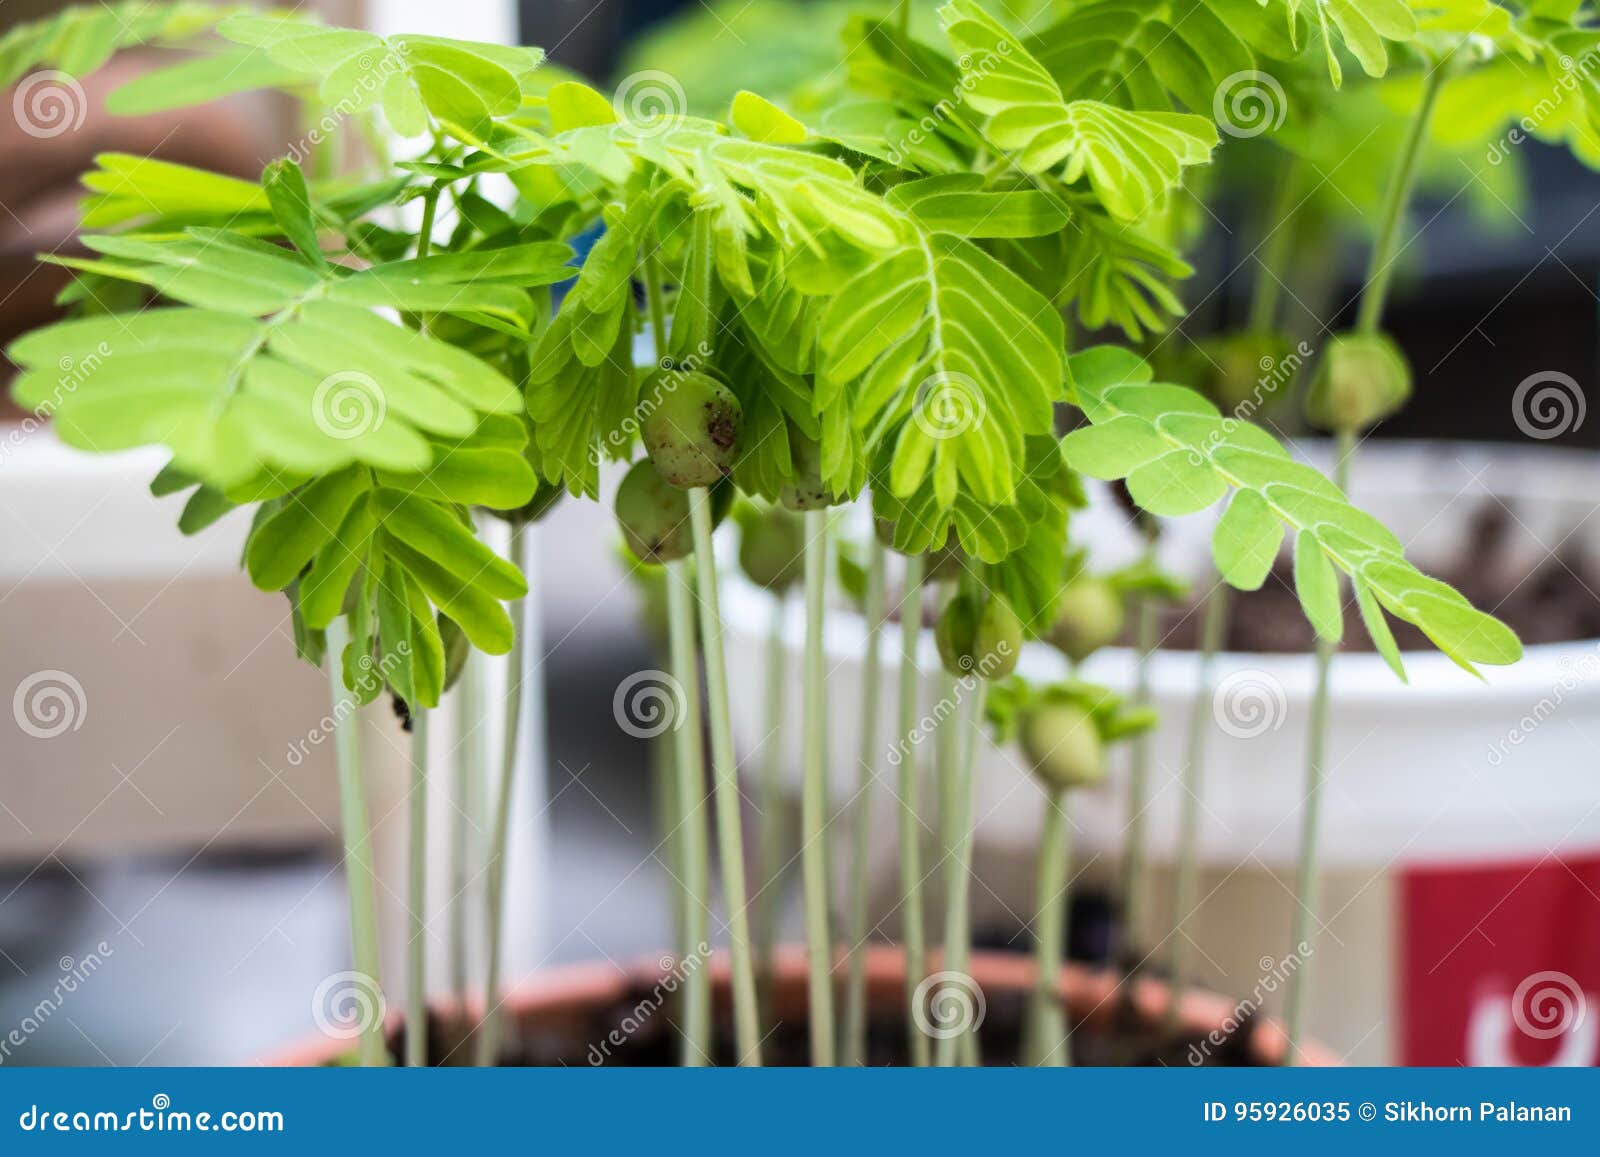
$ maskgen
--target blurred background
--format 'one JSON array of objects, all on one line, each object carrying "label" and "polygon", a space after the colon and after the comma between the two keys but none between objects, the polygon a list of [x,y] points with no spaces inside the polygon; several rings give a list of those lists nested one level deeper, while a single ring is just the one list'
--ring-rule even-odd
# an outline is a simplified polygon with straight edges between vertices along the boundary
[{"label": "blurred background", "polygon": [[[1366,499],[1456,582],[1498,567],[1516,572],[1487,595],[1547,627],[1523,683],[1491,677],[1492,702],[1428,686],[1391,709],[1361,699],[1375,668],[1352,664],[1334,753],[1382,784],[1334,798],[1315,1030],[1355,1061],[1600,1060],[1593,1038],[1562,1054],[1473,1043],[1475,1001],[1542,969],[1559,971],[1600,1002],[1600,819],[1591,756],[1600,740],[1600,599],[1592,588],[1600,419],[1583,420],[1600,353],[1600,178],[1564,150],[1528,142],[1506,161],[1466,147],[1431,160],[1388,321],[1417,375],[1414,400],[1379,428]],[[179,506],[147,495],[160,453],[90,460],[58,446],[44,427],[0,402],[0,697],[12,695],[17,726],[0,725],[0,1039],[3,1064],[181,1064],[248,1062],[316,1029],[312,992],[349,962],[332,753],[318,726],[327,709],[325,680],[294,657],[284,601],[255,591],[236,568],[245,526],[235,517],[192,539],[174,530]],[[617,726],[613,697],[631,674],[660,665],[615,555],[608,505],[565,503],[540,525],[538,671],[551,741],[546,765],[521,767],[511,873],[511,978],[572,960],[652,958],[671,936],[646,742]],[[740,87],[778,97],[836,64],[849,3],[766,0],[323,1],[308,5],[336,24],[543,45],[553,61],[604,86],[643,73],[668,77],[694,110],[716,115]],[[236,96],[200,112],[140,118],[109,117],[103,96],[163,57],[155,50],[128,53],[81,83],[85,102],[60,126],[23,117],[17,76],[0,120],[0,336],[6,341],[51,317],[65,274],[34,262],[36,253],[74,253],[78,174],[106,149],[148,154],[252,177],[296,135],[297,111],[280,98]],[[1287,936],[1299,764],[1290,729],[1281,746],[1220,747],[1198,961],[1203,981],[1228,993],[1248,993]],[[1247,182],[1212,191],[1175,352],[1245,316],[1256,247],[1255,195]],[[1313,343],[1350,323],[1364,268],[1366,202],[1352,189],[1324,246],[1293,270],[1289,328]],[[399,963],[406,743],[394,718],[374,711],[365,734],[391,959]],[[979,841],[976,927],[990,946],[1026,949],[1027,835],[1005,825],[997,802],[990,837]],[[1123,824],[1113,792],[1086,808],[1072,948],[1084,959],[1108,959],[1116,846]],[[433,975],[455,980],[448,933],[480,925],[482,896],[443,875],[434,883]],[[758,680],[767,610],[754,591],[735,590],[728,603],[735,675]],[[1513,393],[1536,374],[1553,374],[1566,392],[1565,420],[1532,429]],[[1501,760],[1451,731],[1488,711],[1492,730],[1512,734],[1534,712],[1548,746],[1512,742]],[[861,671],[840,659],[835,744],[848,752]],[[1310,662],[1276,654],[1248,662],[1295,702]],[[1155,842],[1170,836],[1178,768],[1160,765]],[[0,0],[0,32],[67,5],[43,0]],[[1544,946],[1516,964],[1472,950],[1509,939]],[[438,840],[487,838],[472,808]],[[784,887],[782,926],[798,934],[795,888]],[[448,767],[455,743],[448,729],[434,736],[436,764]],[[760,760],[761,732],[747,727],[741,765]],[[1381,795],[1407,770],[1418,773],[1404,801]],[[1236,757],[1262,778],[1234,782]],[[1110,656],[1107,679],[1128,678]]]}]

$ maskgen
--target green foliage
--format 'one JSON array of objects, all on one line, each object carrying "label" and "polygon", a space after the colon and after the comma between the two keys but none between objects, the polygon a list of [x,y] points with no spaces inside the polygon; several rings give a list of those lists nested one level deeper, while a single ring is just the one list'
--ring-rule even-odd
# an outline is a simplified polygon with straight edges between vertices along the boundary
[{"label": "green foliage", "polygon": [[142,45],[183,43],[212,29],[222,18],[250,9],[244,5],[215,5],[201,2],[151,3],[146,0],[123,0],[119,2],[69,6],[53,16],[15,27],[0,38],[0,87],[9,87],[33,69],[46,68],[81,77],[99,70],[117,51]]},{"label": "green foliage", "polygon": [[[532,313],[525,292],[496,285],[462,284],[459,270],[414,267],[402,278],[390,267],[341,276],[237,232],[196,230],[160,239],[94,235],[85,240],[102,258],[61,262],[73,268],[140,283],[187,307],[66,322],[15,342],[10,354],[24,370],[13,391],[21,404],[33,408],[53,404],[58,431],[68,443],[101,452],[154,442],[169,446],[180,468],[227,489],[266,470],[318,475],[355,462],[392,470],[424,469],[435,456],[427,437],[462,438],[474,432],[480,413],[514,413],[522,404],[513,383],[467,352],[378,317],[370,308],[444,309],[516,328],[526,326]],[[81,380],[64,389],[59,366],[76,358]],[[98,357],[92,365],[81,363],[85,350]]]},{"label": "green foliage", "polygon": [[1208,161],[1218,135],[1210,119],[1178,113],[1136,112],[1097,100],[1067,99],[1051,73],[1013,40],[1010,33],[973,0],[955,0],[940,11],[953,45],[959,54],[963,101],[988,119],[982,131],[990,142],[1014,157],[1022,172],[1033,174],[1061,171],[1068,184],[1086,177],[1106,210],[1121,220],[1138,219],[1162,207],[1169,192],[1181,183],[1184,168]]},{"label": "green foliage", "polygon": [[445,684],[445,654],[437,614],[450,618],[477,648],[496,655],[508,652],[514,627],[501,602],[527,593],[522,574],[480,542],[462,505],[430,496],[435,490],[413,477],[380,477],[367,469],[352,467],[318,479],[269,503],[249,539],[245,562],[253,582],[264,590],[282,590],[294,583],[296,619],[310,631],[322,631],[341,613],[351,614],[353,642],[343,659],[347,684],[368,702],[386,685],[412,706],[435,707]]},{"label": "green foliage", "polygon": [[1180,105],[1209,118],[1218,89],[1233,76],[1257,67],[1257,53],[1280,58],[1294,54],[1288,23],[1257,0],[1088,0],[1070,5],[1060,20],[1027,38],[1024,44],[1059,84],[1067,99],[1096,99],[1132,109],[1162,109]]},{"label": "green foliage", "polygon": [[1405,0],[1286,0],[1292,26],[1303,15],[1314,27],[1324,46],[1330,77],[1336,86],[1342,82],[1343,69],[1335,49],[1340,42],[1354,55],[1368,76],[1382,76],[1388,70],[1389,58],[1385,41],[1407,41],[1419,30],[1415,14]]},{"label": "green foliage", "polygon": [[[414,145],[370,182],[310,179],[289,159],[269,164],[259,183],[112,153],[85,177],[88,256],[55,259],[77,277],[64,299],[80,315],[15,343],[18,401],[52,413],[64,440],[95,451],[161,443],[173,454],[153,490],[188,494],[179,527],[194,534],[237,507],[256,507],[245,565],[257,585],[289,595],[300,653],[317,662],[334,617],[351,617],[345,679],[365,700],[386,686],[420,707],[435,704],[447,682],[449,639],[502,653],[513,630],[504,607],[526,584],[476,536],[470,509],[516,510],[554,487],[596,497],[605,460],[632,461],[640,434],[672,417],[675,382],[714,383],[734,396],[744,424],[715,501],[724,510],[735,487],[770,501],[845,501],[866,490],[897,551],[954,551],[993,613],[966,649],[1049,631],[1071,572],[1070,511],[1083,501],[1078,472],[1118,479],[1155,515],[1192,514],[1234,493],[1214,540],[1218,568],[1236,586],[1260,585],[1288,527],[1296,533],[1296,580],[1309,617],[1326,638],[1341,629],[1339,572],[1351,576],[1366,628],[1397,663],[1383,611],[1417,624],[1463,665],[1514,658],[1510,632],[1410,566],[1389,534],[1256,430],[1233,428],[1193,392],[1158,384],[1132,354],[1097,348],[1070,359],[1063,313],[1140,338],[1179,317],[1181,191],[1217,145],[1210,94],[1233,73],[1295,53],[1309,30],[1381,73],[1391,40],[1438,52],[1482,0],[1440,0],[1412,30],[1389,0],[1093,0],[1056,7],[1054,24],[955,0],[907,36],[891,24],[831,7],[816,20],[844,25],[835,75],[779,104],[740,85],[712,118],[601,93],[542,63],[540,51],[328,28],[294,15],[150,4],[116,31],[90,8],[0,40],[0,65],[89,70],[126,43],[179,42],[199,50],[119,91],[119,111],[173,108],[244,88],[276,87],[309,97],[325,123],[371,132],[374,114]],[[1547,65],[1576,17],[1547,5],[1522,17],[1477,12],[1500,51]],[[438,207],[449,236],[419,239],[392,210],[422,197]],[[1060,441],[1053,430],[1060,401],[1080,403],[1092,424]],[[652,367],[634,366],[634,342],[647,324],[663,332]],[[604,229],[580,267],[565,241],[596,224]],[[1113,722],[1100,699],[1073,691],[1074,709]],[[508,177],[516,199],[490,201],[488,175]],[[793,581],[792,559],[765,560],[773,583]]]},{"label": "green foliage", "polygon": [[[1298,592],[1309,619],[1325,638],[1337,638],[1341,616],[1334,568],[1349,577],[1360,600],[1372,599],[1387,612],[1418,627],[1447,655],[1470,671],[1475,663],[1514,663],[1522,650],[1514,634],[1497,620],[1475,609],[1454,589],[1424,575],[1405,559],[1401,542],[1372,518],[1358,510],[1319,472],[1294,460],[1273,438],[1249,423],[1225,418],[1200,395],[1182,387],[1152,382],[1148,365],[1127,352],[1104,347],[1075,355],[1070,364],[1077,400],[1092,424],[1066,436],[1063,450],[1073,467],[1096,479],[1124,479],[1138,503],[1156,514],[1191,514],[1214,504],[1230,490],[1252,495],[1219,523],[1212,551],[1224,579],[1258,586],[1262,559],[1274,554],[1286,526],[1296,534],[1295,572]],[[1400,662],[1385,629],[1373,637],[1393,666]]]},{"label": "green foliage", "polygon": [[326,28],[293,16],[236,15],[223,21],[218,30],[230,40],[264,54],[270,61],[315,83],[321,103],[343,117],[380,106],[390,127],[401,136],[415,137],[437,125],[464,142],[478,142],[491,133],[496,119],[518,113],[534,72],[543,61],[543,50],[482,44],[428,36],[382,37],[366,31]]}]

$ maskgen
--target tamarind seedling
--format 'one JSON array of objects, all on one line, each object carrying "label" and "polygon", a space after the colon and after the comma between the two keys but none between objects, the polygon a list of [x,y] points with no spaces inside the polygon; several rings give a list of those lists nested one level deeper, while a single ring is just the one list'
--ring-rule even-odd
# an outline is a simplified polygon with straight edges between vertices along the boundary
[{"label": "tamarind seedling", "polygon": [[791,458],[794,470],[793,480],[779,491],[781,505],[791,511],[798,512],[825,509],[840,502],[840,498],[827,487],[821,476],[821,448],[818,442],[790,430]]},{"label": "tamarind seedling", "polygon": [[1068,584],[1059,595],[1056,614],[1046,635],[1049,642],[1074,662],[1080,662],[1099,649],[1114,642],[1121,634],[1125,624],[1126,610],[1122,594],[1113,583],[1102,577],[1083,575]]},{"label": "tamarind seedling", "polygon": [[1069,789],[1092,785],[1100,781],[1105,775],[1104,746],[1097,720],[1091,712],[1078,702],[1045,699],[1029,709],[1020,729],[1020,743],[1036,775],[1050,787]]},{"label": "tamarind seedling", "polygon": [[688,493],[669,483],[650,458],[634,463],[618,488],[615,503],[616,517],[628,546],[639,559],[646,562],[662,564],[686,557],[693,552],[693,538]]},{"label": "tamarind seedling", "polygon": [[1278,367],[1292,350],[1290,340],[1281,333],[1233,333],[1201,343],[1200,356],[1194,359],[1193,371],[1196,385],[1224,412],[1233,413],[1248,404],[1257,409],[1266,403],[1282,383],[1278,380]]},{"label": "tamarind seedling", "polygon": [[973,641],[973,656],[979,674],[986,679],[995,680],[1005,678],[1013,673],[1019,660],[1023,635],[1021,621],[1006,599],[999,595],[992,595],[979,616]]},{"label": "tamarind seedling", "polygon": [[1331,340],[1306,399],[1306,414],[1312,422],[1327,429],[1362,431],[1400,409],[1412,393],[1412,374],[1408,363],[1396,343],[1384,334],[1346,334]]},{"label": "tamarind seedling", "polygon": [[1003,597],[993,594],[980,606],[975,597],[959,593],[947,604],[936,625],[935,636],[942,663],[949,673],[960,676],[975,673],[990,680],[1005,678],[1014,671],[1020,654],[1022,639],[1021,621]]},{"label": "tamarind seedling", "polygon": [[710,375],[701,372],[676,370],[657,375],[644,389],[644,396],[659,396],[661,400],[641,423],[641,438],[652,463],[666,483],[684,490],[712,486],[732,473],[743,416],[739,401],[728,387]]},{"label": "tamarind seedling", "polygon": [[772,507],[741,516],[742,530],[739,552],[739,562],[746,575],[755,583],[774,592],[780,592],[794,586],[803,576],[805,537],[803,521],[782,508]]}]

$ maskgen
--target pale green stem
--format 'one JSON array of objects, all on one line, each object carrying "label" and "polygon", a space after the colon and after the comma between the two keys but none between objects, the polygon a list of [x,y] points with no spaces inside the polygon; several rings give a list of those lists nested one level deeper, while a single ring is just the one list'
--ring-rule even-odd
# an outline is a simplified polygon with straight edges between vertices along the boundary
[{"label": "pale green stem", "polygon": [[1381,322],[1397,253],[1399,234],[1415,183],[1432,116],[1449,67],[1447,61],[1435,64],[1426,77],[1419,105],[1409,127],[1407,136],[1390,182],[1371,258],[1369,272],[1358,313],[1356,328],[1361,333],[1375,333]]},{"label": "pale green stem", "polygon": [[1033,1053],[1024,1060],[1042,1067],[1059,1067],[1069,1063],[1060,985],[1068,907],[1068,878],[1070,870],[1070,830],[1066,813],[1067,791],[1059,787],[1046,794],[1037,865],[1035,912],[1035,984],[1032,996],[1030,1035]]},{"label": "pale green stem", "polygon": [[1190,920],[1193,914],[1198,873],[1198,839],[1204,778],[1205,742],[1213,723],[1211,671],[1225,632],[1229,610],[1229,588],[1212,574],[1212,585],[1205,599],[1202,613],[1201,646],[1197,660],[1197,689],[1191,705],[1187,743],[1173,901],[1174,934],[1171,961],[1171,985],[1166,1017],[1169,1029],[1176,1027],[1181,998],[1190,981]]},{"label": "pale green stem", "polygon": [[1294,227],[1290,221],[1300,189],[1300,167],[1295,158],[1287,157],[1267,220],[1270,232],[1261,244],[1260,271],[1254,280],[1247,324],[1249,332],[1257,334],[1269,333],[1275,325],[1283,288],[1282,280],[1295,235]]},{"label": "pale green stem", "polygon": [[805,517],[804,583],[806,604],[802,749],[802,814],[801,853],[808,955],[808,983],[810,1052],[813,1068],[834,1065],[836,1032],[831,975],[833,952],[829,915],[827,820],[828,778],[827,756],[826,667],[823,635],[829,538],[827,510],[807,510]]},{"label": "pale green stem", "polygon": [[[337,758],[345,868],[350,911],[354,969],[364,978],[361,984],[381,993],[380,951],[378,942],[376,888],[360,741],[362,718],[358,703],[344,686],[341,657],[349,641],[348,623],[341,616],[328,627],[326,637]],[[389,1064],[382,1017],[363,1017],[358,1056],[363,1066],[383,1066]]]},{"label": "pale green stem", "polygon": [[409,802],[408,893],[409,923],[406,1040],[406,1065],[414,1067],[426,1066],[428,1045],[425,964],[426,960],[427,770],[428,714],[426,709],[411,707],[412,746],[411,761],[411,794]]},{"label": "pale green stem", "polygon": [[483,682],[477,654],[469,653],[451,702],[455,720],[454,785],[455,811],[452,827],[452,902],[450,907],[452,987],[462,1008],[466,1009],[471,955],[468,943],[471,928],[468,898],[475,875],[471,865],[476,862],[476,842],[473,837],[480,812],[479,797],[485,777],[482,773],[486,752],[483,733]]},{"label": "pale green stem", "polygon": [[[947,882],[943,966],[944,971],[962,975],[968,973],[970,953],[970,888],[973,841],[973,794],[978,743],[983,727],[988,684],[982,677],[974,674],[969,677],[974,683],[958,765],[950,785],[953,840]],[[947,1067],[955,1063],[961,1043],[957,1035],[939,1038],[936,1049],[938,1066]],[[956,716],[943,725],[950,728]]]},{"label": "pale green stem", "polygon": [[[1148,732],[1143,732],[1132,738],[1126,802],[1127,823],[1121,868],[1122,919],[1123,935],[1130,947],[1124,954],[1128,962],[1133,959],[1132,947],[1143,927],[1148,888],[1146,863],[1147,829],[1146,807],[1150,758]],[[1135,605],[1135,640],[1137,660],[1133,701],[1135,706],[1147,706],[1150,699],[1150,658],[1157,645],[1160,613],[1156,600],[1150,596],[1140,596]]]},{"label": "pale green stem", "polygon": [[740,1065],[760,1065],[759,1021],[750,937],[736,760],[732,738],[730,708],[712,532],[711,497],[705,487],[690,490],[690,507],[694,538],[701,642],[705,665],[711,736],[713,788],[724,899],[727,907],[736,1042]]},{"label": "pale green stem", "polygon": [[[415,1068],[426,1064],[427,1036],[425,960],[426,956],[426,921],[424,917],[426,894],[427,762],[427,710],[409,703],[412,726],[412,777],[409,813],[409,871],[408,876],[410,919],[408,968],[406,1042],[407,1064]],[[416,250],[419,259],[427,256],[430,250],[439,193],[436,187],[425,195],[423,215]],[[427,323],[425,314],[419,323],[426,333]]]},{"label": "pale green stem", "polygon": [[[1421,98],[1393,174],[1370,261],[1369,273],[1358,313],[1357,333],[1374,334],[1381,323],[1397,251],[1398,236],[1412,192],[1438,95],[1448,74],[1448,59],[1435,65],[1428,73]],[[1318,901],[1318,843],[1322,787],[1324,778],[1332,660],[1338,645],[1319,639],[1316,654],[1316,682],[1312,703],[1293,934],[1291,950],[1299,957],[1301,944],[1309,944]],[[1305,961],[1289,977],[1286,998],[1286,1064],[1297,1064],[1305,1022],[1309,964]],[[1345,427],[1336,431],[1335,485],[1347,492],[1357,431]]]},{"label": "pale green stem", "polygon": [[681,946],[687,942],[685,919],[686,897],[681,882],[684,877],[684,862],[682,845],[682,818],[678,809],[678,789],[673,740],[666,736],[656,736],[649,741],[649,753],[657,830],[658,852],[666,867],[669,919],[672,943]]},{"label": "pale green stem", "polygon": [[[499,1018],[498,1009],[504,915],[505,859],[513,793],[520,718],[522,709],[525,632],[523,626],[525,604],[518,599],[509,610],[515,628],[512,648],[506,662],[505,713],[498,788],[486,875],[487,974],[484,990],[485,1011],[478,1028],[475,1063],[480,1066],[494,1066],[498,1053]],[[511,526],[509,553],[510,560],[526,572],[524,553],[525,527],[520,523]]]},{"label": "pale green stem", "polygon": [[672,671],[683,692],[684,712],[674,731],[677,807],[681,829],[684,930],[683,959],[696,961],[697,967],[685,970],[684,985],[682,1064],[691,1068],[712,1062],[713,1036],[710,970],[700,958],[703,945],[709,945],[709,839],[706,813],[705,759],[698,668],[695,655],[696,634],[692,563],[684,560],[668,564],[668,616]]},{"label": "pale green stem", "polygon": [[[1329,708],[1331,666],[1337,646],[1319,638],[1316,650],[1316,680],[1309,723],[1309,741],[1296,888],[1291,951],[1300,958],[1299,944],[1309,943],[1319,899],[1318,850],[1322,788],[1325,775],[1326,736]],[[1296,1064],[1304,1026],[1309,960],[1305,958],[1288,979],[1285,1008],[1285,1020],[1287,1037],[1286,1064]],[[1335,481],[1342,491],[1347,486],[1349,461],[1354,449],[1354,432],[1347,429],[1337,432]]]},{"label": "pale green stem", "polygon": [[774,972],[779,890],[778,877],[784,862],[784,809],[781,777],[784,755],[783,722],[786,694],[787,655],[784,638],[785,600],[781,592],[774,594],[767,644],[764,727],[765,731],[759,787],[760,834],[757,846],[755,916],[756,953],[763,994],[762,1017],[768,1020],[770,989]]},{"label": "pale green stem", "polygon": [[917,656],[922,626],[922,608],[925,559],[921,554],[906,558],[904,574],[904,591],[901,603],[901,657],[898,692],[899,700],[898,734],[893,752],[899,756],[897,782],[899,863],[904,947],[907,1026],[911,1063],[916,1066],[926,1066],[930,1061],[928,1036],[917,1027],[916,994],[926,967],[926,944],[922,895],[920,787],[916,772],[920,679]]},{"label": "pale green stem", "polygon": [[874,538],[870,547],[864,605],[867,633],[863,666],[862,707],[857,796],[854,807],[853,850],[851,861],[848,967],[842,1053],[846,1060],[858,1065],[866,1064],[867,1007],[864,946],[868,936],[869,896],[868,865],[871,846],[871,801],[876,788],[880,670],[880,647],[885,609],[885,583],[886,549]]}]

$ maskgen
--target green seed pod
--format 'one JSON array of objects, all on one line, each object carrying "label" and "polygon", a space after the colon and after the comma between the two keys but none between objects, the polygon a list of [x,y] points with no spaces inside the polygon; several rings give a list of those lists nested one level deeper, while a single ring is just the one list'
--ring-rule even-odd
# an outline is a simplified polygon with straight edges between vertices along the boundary
[{"label": "green seed pod", "polygon": [[949,673],[959,676],[975,674],[990,680],[1005,678],[1013,672],[1020,655],[1022,640],[1021,622],[1004,598],[992,595],[982,606],[972,597],[962,594],[955,597],[947,605],[936,626],[936,640],[943,665]]},{"label": "green seed pod", "polygon": [[615,504],[616,516],[628,546],[641,561],[660,564],[687,557],[694,548],[688,496],[685,491],[668,483],[650,459],[644,459],[634,464],[619,486]]},{"label": "green seed pod", "polygon": [[801,512],[827,508],[838,503],[839,498],[828,489],[821,476],[821,448],[819,443],[791,429],[790,434],[791,457],[794,470],[794,479],[780,490],[779,496],[781,504],[790,511]]},{"label": "green seed pod", "polygon": [[1202,344],[1202,355],[1196,358],[1197,385],[1223,411],[1231,413],[1249,409],[1238,416],[1248,417],[1270,402],[1279,389],[1291,378],[1293,365],[1288,358],[1292,348],[1287,338],[1275,333],[1232,334]]},{"label": "green seed pod", "polygon": [[1097,723],[1091,713],[1076,702],[1046,700],[1029,711],[1020,730],[1021,745],[1036,775],[1049,787],[1067,789],[1093,785],[1105,776],[1104,747]]},{"label": "green seed pod", "polygon": [[977,673],[985,679],[996,680],[1008,677],[1015,669],[1019,660],[1022,643],[1022,623],[1005,598],[993,594],[984,607],[977,621],[972,650]]},{"label": "green seed pod", "polygon": [[974,664],[973,653],[980,615],[980,611],[975,601],[966,595],[957,595],[947,603],[937,622],[935,631],[936,641],[943,666],[950,674],[960,676],[970,672]]},{"label": "green seed pod", "polygon": [[1412,376],[1408,363],[1397,345],[1386,335],[1349,334],[1335,338],[1329,344],[1306,401],[1307,418],[1325,429],[1363,431],[1400,409],[1412,394]]},{"label": "green seed pod", "polygon": [[641,396],[660,399],[641,424],[641,436],[649,457],[668,484],[684,489],[709,487],[732,472],[742,420],[742,407],[730,389],[714,378],[701,372],[676,370],[658,374],[646,383]]},{"label": "green seed pod", "polygon": [[742,569],[753,582],[775,592],[786,590],[799,581],[803,575],[805,537],[803,521],[787,511],[779,508],[767,508],[745,520],[740,540],[739,559]]},{"label": "green seed pod", "polygon": [[1126,615],[1123,597],[1110,582],[1103,578],[1084,575],[1071,582],[1061,593],[1055,617],[1046,637],[1049,642],[1075,662],[1081,662],[1095,651],[1114,642],[1123,631]]}]

